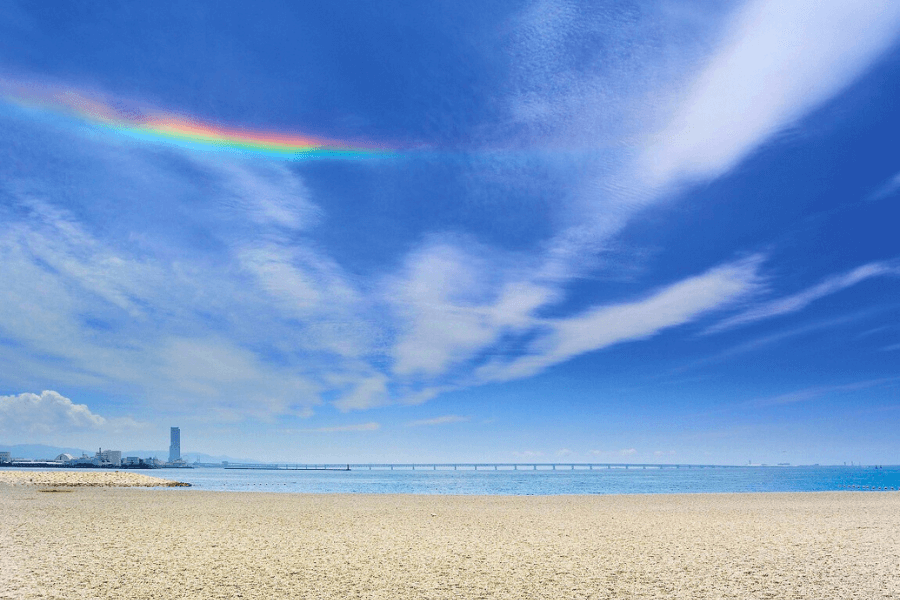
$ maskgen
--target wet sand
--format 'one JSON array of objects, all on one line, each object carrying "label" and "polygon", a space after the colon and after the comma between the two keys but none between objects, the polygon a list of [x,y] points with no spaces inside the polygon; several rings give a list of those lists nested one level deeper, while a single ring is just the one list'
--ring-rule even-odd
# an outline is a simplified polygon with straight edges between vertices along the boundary
[{"label": "wet sand", "polygon": [[56,488],[66,493],[45,493],[38,487],[0,485],[0,598],[448,598],[598,598],[763,599],[900,598],[900,493],[851,492],[782,494],[508,497],[272,494],[106,488]]}]

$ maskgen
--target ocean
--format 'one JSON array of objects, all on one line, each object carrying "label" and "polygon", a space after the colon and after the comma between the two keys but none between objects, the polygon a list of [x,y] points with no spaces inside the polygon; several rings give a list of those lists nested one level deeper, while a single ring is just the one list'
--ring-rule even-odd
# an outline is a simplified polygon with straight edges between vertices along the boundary
[{"label": "ocean", "polygon": [[900,489],[900,466],[866,467],[827,466],[765,467],[746,467],[662,468],[621,468],[585,470],[429,470],[374,470],[356,469],[348,471],[245,470],[214,468],[142,471],[152,475],[192,483],[192,489],[220,491],[296,493],[494,495],[630,494],[778,492],[813,492],[820,491]]}]

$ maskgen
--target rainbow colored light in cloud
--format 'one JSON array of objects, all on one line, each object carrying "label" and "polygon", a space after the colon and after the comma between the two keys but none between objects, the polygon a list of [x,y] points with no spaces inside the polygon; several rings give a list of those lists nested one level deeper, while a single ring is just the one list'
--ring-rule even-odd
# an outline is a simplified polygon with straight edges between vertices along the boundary
[{"label": "rainbow colored light in cloud", "polygon": [[67,116],[135,139],[172,144],[197,150],[229,151],[241,154],[260,155],[289,160],[324,158],[358,159],[396,155],[396,151],[384,146],[355,144],[348,142],[294,134],[213,125],[196,119],[163,112],[134,110],[117,103],[113,104],[93,99],[83,93],[72,90],[12,83],[0,80],[0,99],[16,105]]}]

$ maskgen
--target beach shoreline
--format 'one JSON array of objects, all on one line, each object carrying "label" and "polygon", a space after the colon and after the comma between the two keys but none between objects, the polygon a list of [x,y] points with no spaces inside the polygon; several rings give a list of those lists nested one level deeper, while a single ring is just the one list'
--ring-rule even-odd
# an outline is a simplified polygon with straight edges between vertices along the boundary
[{"label": "beach shoreline", "polygon": [[900,598],[900,493],[843,492],[598,496],[440,496],[336,494],[296,494],[73,487],[66,493],[43,493],[39,487],[0,486],[0,554],[3,558],[0,598],[812,598]]}]

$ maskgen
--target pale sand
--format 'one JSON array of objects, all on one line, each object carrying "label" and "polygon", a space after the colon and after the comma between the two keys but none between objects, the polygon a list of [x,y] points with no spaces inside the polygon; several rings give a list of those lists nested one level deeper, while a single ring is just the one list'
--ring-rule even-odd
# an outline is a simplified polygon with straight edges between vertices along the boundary
[{"label": "pale sand", "polygon": [[900,598],[900,493],[839,492],[835,493],[623,496],[485,497],[366,495],[308,495],[158,490],[73,488],[67,493],[41,493],[38,488],[0,486],[0,598],[503,598],[516,599],[613,598],[758,599]]},{"label": "pale sand", "polygon": [[191,487],[187,484],[138,473],[123,471],[16,471],[0,470],[0,484],[52,487]]}]

